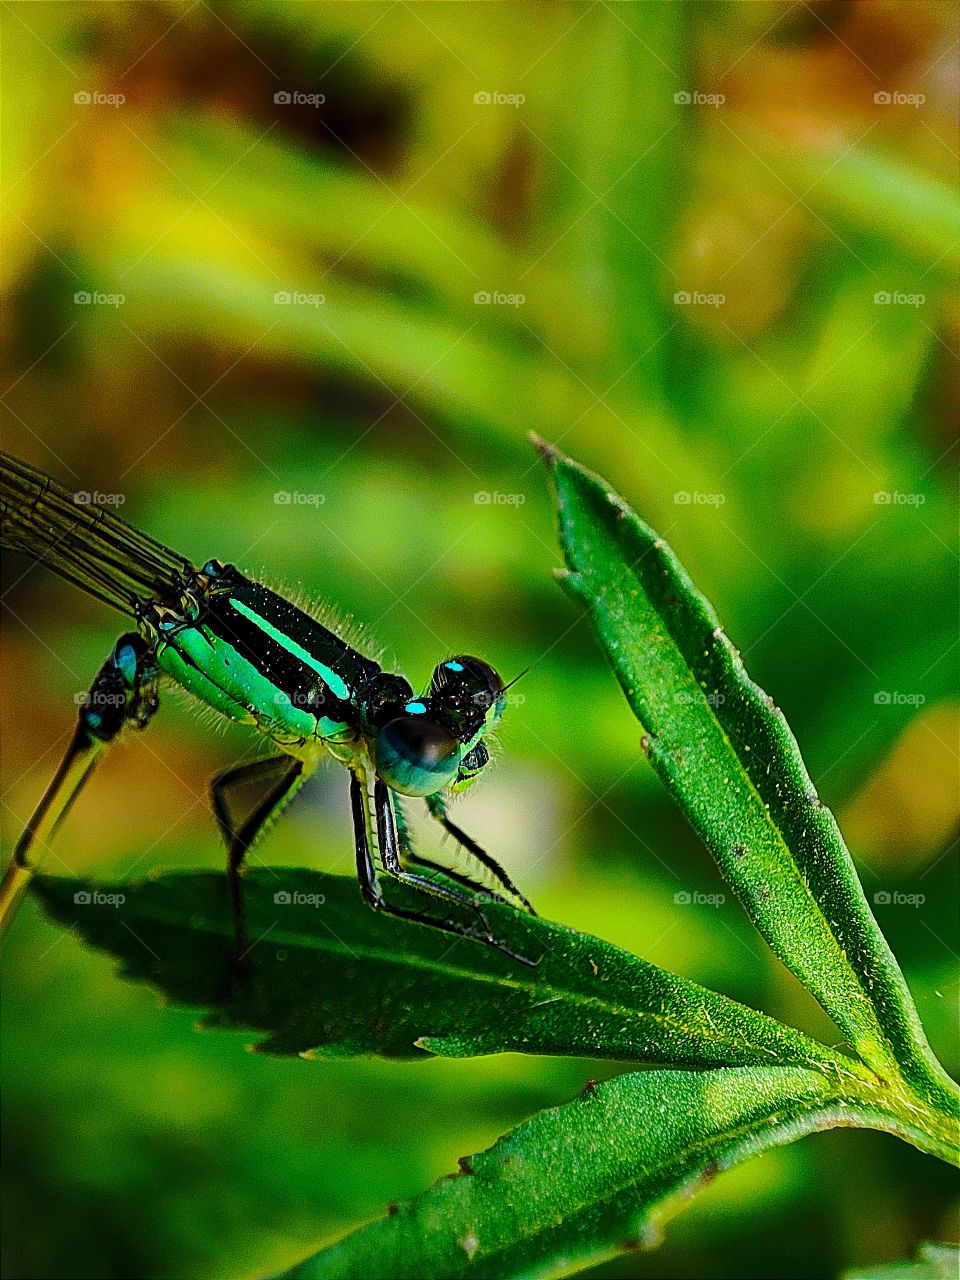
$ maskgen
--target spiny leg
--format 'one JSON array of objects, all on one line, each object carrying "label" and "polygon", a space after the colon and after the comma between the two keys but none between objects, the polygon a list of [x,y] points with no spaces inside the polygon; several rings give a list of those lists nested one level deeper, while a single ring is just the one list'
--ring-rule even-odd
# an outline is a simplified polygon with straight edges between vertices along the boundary
[{"label": "spiny leg", "polygon": [[[403,867],[399,857],[397,841],[398,830],[395,825],[395,817],[389,790],[380,778],[376,778],[374,785],[374,806],[380,856],[385,871],[398,880],[437,897],[472,910],[479,919],[484,935],[490,942],[494,941],[489,922],[478,904],[466,895],[438,884],[433,880],[409,871]],[[408,842],[407,847],[409,857],[409,837],[405,830]]]},{"label": "spiny leg", "polygon": [[[351,798],[357,848],[357,866],[363,895],[371,906],[390,915],[420,923],[448,933],[486,943],[521,963],[535,968],[538,963],[514,951],[492,935],[487,925],[483,931],[470,928],[452,920],[437,918],[421,912],[396,907],[385,900],[376,880],[368,845],[365,802],[360,780],[354,774],[351,783]],[[444,890],[433,882],[407,872],[400,866],[396,845],[396,835],[388,788],[378,778],[375,783],[375,805],[377,812],[378,841],[382,861],[391,874],[398,875],[391,867],[398,868],[401,874],[396,877],[421,888],[428,886],[428,892],[470,907],[485,920],[481,911],[468,899],[452,890]]]},{"label": "spiny leg", "polygon": [[439,872],[470,890],[480,897],[497,901],[509,906],[516,907],[516,903],[463,872],[423,856],[414,850],[407,825],[400,798],[395,795],[393,806],[396,823],[400,856],[419,866]]},{"label": "spiny leg", "polygon": [[[234,924],[237,964],[242,965],[249,949],[240,873],[244,858],[256,841],[265,831],[270,821],[278,816],[304,778],[303,762],[293,757],[282,755],[237,766],[217,776],[211,784],[211,798],[214,811],[227,848],[227,865],[228,885]],[[229,793],[256,782],[273,783],[252,812],[237,826],[229,809]]]},{"label": "spiny leg", "polygon": [[451,836],[489,870],[506,890],[522,903],[526,910],[533,916],[537,914],[531,903],[513,882],[507,873],[492,856],[487,853],[483,848],[448,817],[445,804],[440,793],[425,798],[429,812]]},{"label": "spiny leg", "polygon": [[124,726],[143,729],[158,707],[158,671],[153,650],[137,633],[128,633],[118,639],[111,654],[96,676],[79,711],[78,723],[60,766],[18,841],[11,861],[0,884],[0,928],[9,923],[34,870],[29,857],[34,847],[47,845],[67,814],[96,765]]},{"label": "spiny leg", "polygon": [[[369,906],[376,910],[460,936],[486,941],[484,935],[452,921],[440,920],[425,914],[393,906],[385,900],[379,885],[369,847],[367,828],[367,802],[364,797],[363,782],[357,774],[352,774],[350,786],[351,807],[354,825],[357,871],[362,896]],[[524,958],[516,957],[527,963],[532,963]]]}]

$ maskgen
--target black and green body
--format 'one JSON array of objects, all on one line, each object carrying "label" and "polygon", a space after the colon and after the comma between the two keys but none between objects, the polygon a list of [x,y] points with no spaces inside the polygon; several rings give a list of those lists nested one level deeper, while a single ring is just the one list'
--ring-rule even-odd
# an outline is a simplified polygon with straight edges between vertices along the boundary
[{"label": "black and green body", "polygon": [[[328,753],[349,770],[359,879],[364,897],[373,907],[498,945],[475,898],[406,866],[445,870],[413,853],[400,807],[399,796],[423,797],[431,813],[499,882],[492,896],[531,908],[501,867],[447,818],[445,798],[468,787],[490,759],[484,739],[500,719],[505,699],[503,682],[483,660],[463,655],[439,663],[425,693],[418,696],[403,677],[387,672],[309,614],[229,564],[210,559],[199,569],[160,543],[9,454],[0,454],[0,511],[3,547],[29,555],[135,621],[136,631],[122,636],[89,689],[68,754],[17,846],[0,898],[0,907],[8,915],[29,874],[29,852],[49,840],[105,747],[126,727],[143,728],[157,709],[160,681],[169,679],[230,720],[251,726],[275,749],[272,755],[223,774],[211,784],[214,808],[228,848],[228,870],[241,954],[246,947],[238,872],[246,851]],[[392,907],[382,896],[371,852],[375,843],[383,870],[435,898],[471,911],[477,926]],[[265,785],[264,799],[242,823],[234,821],[229,796],[249,781]],[[447,870],[447,876],[474,891],[483,890],[470,876]]]}]

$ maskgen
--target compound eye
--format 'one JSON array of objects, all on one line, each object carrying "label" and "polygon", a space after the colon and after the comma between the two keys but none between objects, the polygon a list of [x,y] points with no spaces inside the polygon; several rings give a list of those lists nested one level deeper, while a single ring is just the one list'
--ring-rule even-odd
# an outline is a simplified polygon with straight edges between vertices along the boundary
[{"label": "compound eye", "polygon": [[504,684],[498,673],[482,659],[467,655],[459,655],[440,664],[435,670],[430,691],[442,697],[459,696],[483,708],[491,708],[495,705],[503,692]]},{"label": "compound eye", "polygon": [[422,715],[400,716],[389,722],[377,733],[374,750],[377,772],[390,788],[402,794],[420,797],[431,795],[444,789],[456,778],[460,763],[460,743],[451,731],[436,721]]}]

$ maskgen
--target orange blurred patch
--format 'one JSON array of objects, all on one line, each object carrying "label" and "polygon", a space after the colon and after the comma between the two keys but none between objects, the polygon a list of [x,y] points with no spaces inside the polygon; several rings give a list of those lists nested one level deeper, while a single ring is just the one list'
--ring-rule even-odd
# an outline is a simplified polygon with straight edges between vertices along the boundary
[{"label": "orange blurred patch", "polygon": [[867,863],[881,864],[895,872],[917,872],[944,849],[960,818],[957,747],[960,740],[960,702],[948,701],[921,710],[900,736],[887,757],[839,815],[840,826],[855,853],[861,853]]}]

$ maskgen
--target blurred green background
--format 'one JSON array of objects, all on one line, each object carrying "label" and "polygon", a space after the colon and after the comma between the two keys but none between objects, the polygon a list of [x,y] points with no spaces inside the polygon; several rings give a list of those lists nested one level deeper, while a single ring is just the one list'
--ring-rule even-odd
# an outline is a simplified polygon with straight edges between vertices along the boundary
[{"label": "blurred green background", "polygon": [[[718,875],[641,758],[638,731],[582,620],[551,579],[558,557],[545,481],[525,436],[533,428],[603,473],[676,548],[761,683],[784,708],[822,795],[840,817],[879,917],[901,961],[936,1050],[956,1070],[956,553],[952,455],[957,362],[956,35],[953,6],[922,3],[316,4],[22,3],[3,7],[4,444],[74,488],[123,497],[122,514],[199,562],[214,554],[353,614],[416,685],[450,652],[479,651],[509,677],[533,662],[502,728],[503,757],[458,813],[547,913],[830,1039],[837,1035],[728,899],[720,906],[676,905],[677,892],[722,893]],[[161,1007],[26,906],[5,948],[5,1274],[11,1277],[240,1277],[278,1269],[420,1189],[517,1122],[614,1066],[509,1056],[466,1062],[274,1061],[245,1053],[243,1037],[195,1033],[192,1012]],[[918,1240],[956,1237],[955,1182],[938,1164],[877,1133],[836,1132],[766,1155],[713,1184],[652,1254],[626,1256],[595,1274],[626,1277],[833,1277],[847,1266],[912,1255]],[[150,730],[110,757],[63,829],[52,867],[122,879],[158,868],[221,865],[205,783],[252,747],[242,731],[213,732],[171,695]],[[83,691],[124,624],[44,571],[5,564],[2,794],[5,857],[53,771]],[[259,856],[351,874],[345,776],[330,765],[304,793]]]}]

